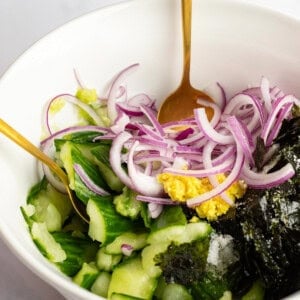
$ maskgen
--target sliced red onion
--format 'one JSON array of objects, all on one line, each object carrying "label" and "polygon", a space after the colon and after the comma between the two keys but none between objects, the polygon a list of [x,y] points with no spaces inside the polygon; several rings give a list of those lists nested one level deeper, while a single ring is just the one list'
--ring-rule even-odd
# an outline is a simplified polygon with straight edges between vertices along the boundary
[{"label": "sliced red onion", "polygon": [[272,108],[272,104],[270,92],[270,87],[268,79],[264,77],[262,77],[261,84],[261,89],[262,99],[263,97],[265,107],[268,112],[270,112]]},{"label": "sliced red onion", "polygon": [[229,146],[224,150],[225,151],[216,157],[212,159],[212,166],[214,166],[218,165],[222,163],[230,158],[233,158],[235,153],[235,149],[234,146]]},{"label": "sliced red onion", "polygon": [[121,247],[122,254],[126,256],[130,256],[132,253],[134,249],[131,245],[127,244],[122,244]]},{"label": "sliced red onion", "polygon": [[252,154],[253,150],[253,142],[251,134],[248,132],[247,127],[245,127],[235,116],[231,116],[227,118],[227,121],[232,130],[232,134],[234,135],[235,139],[243,150],[246,158],[250,163],[253,167],[255,164],[254,159]]},{"label": "sliced red onion", "polygon": [[141,105],[141,109],[144,114],[145,114],[153,126],[159,134],[159,135],[163,137],[164,136],[164,132],[163,128],[159,123],[156,116],[151,108],[148,107],[144,105]]},{"label": "sliced red onion", "polygon": [[187,128],[179,132],[175,138],[176,141],[178,141],[186,139],[189,135],[194,133],[194,129],[190,127]]},{"label": "sliced red onion", "polygon": [[146,175],[138,171],[135,164],[134,163],[134,154],[139,143],[138,141],[135,141],[132,146],[129,152],[127,167],[128,165],[128,173],[130,177],[133,184],[134,190],[146,196],[159,196],[162,194],[163,190],[162,186],[154,177]]},{"label": "sliced red onion", "polygon": [[234,143],[234,139],[233,139],[232,135],[225,135],[221,134],[212,127],[207,117],[207,116],[206,112],[204,108],[198,108],[194,110],[195,116],[196,121],[200,129],[209,140],[216,142],[220,144],[230,144]]},{"label": "sliced red onion", "polygon": [[227,160],[222,163],[222,164],[215,166],[212,167],[208,169],[196,170],[187,170],[172,168],[165,168],[164,171],[166,173],[170,173],[176,175],[189,176],[193,177],[202,178],[226,172],[230,170],[233,164],[233,160]]},{"label": "sliced red onion", "polygon": [[154,139],[162,141],[164,140],[161,135],[157,134],[153,129],[153,128],[144,124],[140,124],[136,123],[135,126],[143,133],[149,136]]},{"label": "sliced red onion", "polygon": [[187,203],[186,201],[188,207],[194,207],[200,205],[200,204],[213,198],[214,197],[219,195],[230,187],[239,177],[244,161],[244,157],[242,149],[238,146],[237,147],[237,151],[236,160],[234,165],[231,171],[224,181],[220,183],[213,189],[208,192],[187,200]]},{"label": "sliced red onion", "polygon": [[141,195],[137,195],[136,198],[139,201],[149,203],[154,203],[164,205],[177,205],[180,203],[171,200],[170,198],[153,197]]},{"label": "sliced red onion", "polygon": [[290,163],[287,163],[285,166],[278,170],[271,173],[258,173],[251,170],[250,170],[249,166],[244,165],[241,176],[244,179],[248,186],[257,189],[266,189],[274,187],[279,185],[283,183],[294,176],[295,175],[295,171]]},{"label": "sliced red onion", "polygon": [[50,184],[58,191],[64,194],[68,193],[67,192],[66,189],[64,185],[51,171],[47,166],[42,163],[42,169],[45,176]]},{"label": "sliced red onion", "polygon": [[123,70],[117,75],[112,84],[109,91],[107,103],[108,115],[111,121],[114,122],[118,115],[116,106],[118,101],[119,94],[121,85],[126,78],[133,72],[136,70],[139,65],[140,64],[133,64]]},{"label": "sliced red onion", "polygon": [[140,109],[141,108],[134,107],[130,107],[125,103],[121,102],[123,103],[117,103],[117,107],[124,112],[129,116],[142,116],[143,114]]},{"label": "sliced red onion", "polygon": [[198,132],[194,134],[189,137],[188,137],[183,140],[178,141],[180,145],[187,145],[192,144],[198,142],[202,139],[205,140],[205,141],[207,140],[202,138],[204,138],[204,136],[203,132]]},{"label": "sliced red onion", "polygon": [[173,158],[167,156],[163,156],[159,154],[155,154],[145,153],[147,154],[140,155],[136,155],[134,159],[134,163],[136,164],[140,164],[150,162],[156,162],[154,161],[163,162],[172,162],[173,160]]},{"label": "sliced red onion", "polygon": [[47,104],[45,110],[44,108],[45,119],[46,129],[48,130],[49,134],[52,134],[52,130],[50,126],[49,116],[50,112],[50,108],[53,102],[58,99],[62,99],[81,108],[82,109],[93,119],[96,125],[100,125],[102,124],[102,120],[101,119],[95,111],[95,110],[90,107],[89,105],[84,103],[78,99],[73,95],[69,94],[60,94],[51,99]]},{"label": "sliced red onion", "polygon": [[151,218],[155,219],[156,218],[162,213],[163,209],[163,205],[156,203],[151,203],[151,201],[148,205],[148,210]]},{"label": "sliced red onion", "polygon": [[214,127],[218,124],[221,118],[221,110],[219,106],[214,103],[210,102],[206,100],[199,99],[198,98],[197,103],[205,107],[209,107],[213,109],[214,113],[212,119],[210,121],[211,126]]},{"label": "sliced red onion", "polygon": [[138,108],[142,105],[144,105],[150,107],[154,104],[155,101],[150,98],[147,94],[141,93],[142,94],[138,94],[129,99],[128,100],[128,105]]},{"label": "sliced red onion", "polygon": [[222,112],[226,104],[226,96],[225,91],[221,85],[218,82],[211,85],[205,89],[206,93],[212,98],[217,105]]},{"label": "sliced red onion", "polygon": [[[208,142],[204,148],[203,151],[203,164],[204,168],[209,169],[213,167],[212,155],[213,151],[216,146],[216,143],[212,142]],[[208,178],[212,186],[215,188],[219,185],[219,181],[217,177],[217,175],[209,175]],[[226,192],[225,190],[224,192],[220,193],[221,198],[231,206],[234,206],[234,204]],[[232,148],[234,147],[229,147]]]},{"label": "sliced red onion", "polygon": [[266,145],[268,145],[268,146],[272,144],[274,139],[276,138],[279,132],[282,125],[283,120],[287,118],[290,114],[290,112],[293,106],[293,103],[289,103],[285,105],[284,105],[282,109],[281,109],[273,127],[270,131],[269,135],[267,139]]},{"label": "sliced red onion", "polygon": [[82,165],[77,164],[73,164],[75,165],[73,166],[76,173],[80,178],[82,181],[89,189],[90,190],[96,194],[104,196],[106,195],[110,195],[111,194],[93,182],[90,177],[89,177],[81,166]]},{"label": "sliced red onion", "polygon": [[116,118],[114,123],[110,128],[113,133],[117,134],[124,131],[127,125],[130,121],[130,120],[129,116],[124,113],[125,112],[120,111],[117,118]]},{"label": "sliced red onion", "polygon": [[284,94],[279,87],[275,86],[276,87],[271,88],[270,95],[271,95],[271,99],[274,99],[281,98],[285,95]]},{"label": "sliced red onion", "polygon": [[113,140],[112,145],[110,151],[110,163],[112,168],[114,172],[125,185],[132,189],[133,189],[134,186],[131,179],[125,171],[122,166],[122,161],[121,161],[123,145],[130,139],[133,138],[131,134],[125,131],[126,132],[119,133]]},{"label": "sliced red onion", "polygon": [[149,137],[143,136],[138,137],[134,138],[141,143],[144,144],[156,147],[164,148],[164,149],[168,147],[168,144],[166,142],[159,140],[153,139]]},{"label": "sliced red onion", "polygon": [[280,98],[275,101],[273,105],[273,108],[270,114],[269,115],[268,119],[265,124],[265,125],[262,130],[261,136],[267,146],[267,140],[271,130],[273,127],[275,123],[277,117],[280,111],[283,107],[285,105],[290,103],[294,103],[298,100],[292,95],[287,95],[282,98]]},{"label": "sliced red onion", "polygon": [[50,142],[51,143],[52,143],[54,139],[58,139],[64,137],[65,135],[80,132],[84,132],[88,131],[95,132],[99,132],[99,134],[104,134],[109,132],[109,129],[104,127],[91,125],[86,125],[88,126],[74,126],[63,129],[56,132],[52,134],[43,140],[41,142],[41,146],[45,146],[43,145]]}]

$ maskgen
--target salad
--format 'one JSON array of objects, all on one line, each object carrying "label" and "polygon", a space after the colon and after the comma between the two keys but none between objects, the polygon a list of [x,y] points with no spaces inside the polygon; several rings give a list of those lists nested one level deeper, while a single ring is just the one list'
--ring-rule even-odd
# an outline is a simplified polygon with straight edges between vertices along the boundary
[{"label": "salad", "polygon": [[222,86],[218,82],[207,91],[216,102],[210,103],[199,101],[202,106],[210,106],[215,113],[209,121],[204,108],[198,107],[189,119],[163,124],[157,122],[155,100],[143,93],[133,94],[126,86],[127,77],[139,67],[136,63],[121,71],[112,81],[106,98],[99,97],[96,91],[83,85],[76,75],[78,86],[76,94],[60,94],[46,103],[43,115],[43,136],[40,147],[64,169],[69,179],[71,189],[86,208],[90,224],[83,221],[74,211],[61,183],[45,165],[40,166],[42,178],[29,191],[26,203],[21,209],[34,242],[42,254],[62,272],[80,286],[100,296],[110,299],[182,299],[279,299],[300,289],[300,214],[299,167],[300,163],[299,122],[299,100],[276,86],[272,87],[264,76],[259,86],[245,89],[228,98]]}]

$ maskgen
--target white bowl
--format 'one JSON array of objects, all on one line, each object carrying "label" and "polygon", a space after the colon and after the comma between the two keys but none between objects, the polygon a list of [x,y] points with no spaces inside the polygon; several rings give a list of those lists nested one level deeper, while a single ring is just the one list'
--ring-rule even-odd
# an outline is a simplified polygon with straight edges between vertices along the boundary
[{"label": "white bowl", "polygon": [[[40,122],[42,105],[49,98],[61,92],[75,92],[76,82],[73,75],[74,68],[78,71],[85,84],[98,89],[99,94],[103,95],[111,77],[123,68],[135,62],[140,62],[140,69],[132,76],[128,85],[129,90],[146,92],[159,100],[164,99],[178,84],[181,78],[182,62],[180,7],[180,0],[135,0],[112,6],[89,14],[72,21],[46,36],[27,51],[13,64],[0,81],[0,101],[1,117],[38,145],[41,133]],[[288,17],[257,6],[229,0],[194,0],[193,15],[192,54],[191,79],[193,85],[198,88],[202,88],[216,81],[221,82],[229,94],[248,86],[258,84],[263,74],[275,85],[279,85],[285,91],[300,95],[300,23]],[[1,236],[20,260],[39,276],[69,299],[100,299],[75,285],[44,259],[31,240],[20,212],[20,206],[24,203],[29,188],[37,179],[36,163],[34,159],[4,137],[0,135],[0,224]]]}]

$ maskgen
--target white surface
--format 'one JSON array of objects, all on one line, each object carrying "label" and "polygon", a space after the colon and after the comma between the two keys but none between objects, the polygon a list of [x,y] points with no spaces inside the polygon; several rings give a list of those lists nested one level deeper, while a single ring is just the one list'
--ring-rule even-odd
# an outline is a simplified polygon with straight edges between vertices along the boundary
[{"label": "white surface", "polygon": [[[121,2],[121,0],[50,0],[0,0],[0,76],[19,55],[36,41],[50,31],[71,19],[92,10],[111,4]],[[7,248],[0,240],[0,300],[16,300],[20,299],[25,300],[30,300],[41,299],[45,300],[52,299],[64,299],[53,289],[47,285],[24,266],[17,259]],[[250,0],[248,2],[256,3],[267,6],[272,7],[272,9],[279,10],[287,14],[295,16],[300,19],[300,2],[297,0]]]}]

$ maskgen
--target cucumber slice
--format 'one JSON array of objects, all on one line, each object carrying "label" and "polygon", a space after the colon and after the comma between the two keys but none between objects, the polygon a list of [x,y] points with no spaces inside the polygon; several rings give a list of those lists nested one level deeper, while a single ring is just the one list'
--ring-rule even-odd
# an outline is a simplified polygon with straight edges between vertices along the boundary
[{"label": "cucumber slice", "polygon": [[210,234],[212,230],[210,225],[206,222],[190,223],[186,225],[177,225],[165,227],[155,231],[150,234],[147,240],[147,242],[151,244],[163,242],[170,242],[168,243],[174,242],[178,244],[184,243],[188,243],[193,241],[199,239],[206,237]]},{"label": "cucumber slice", "polygon": [[189,293],[187,289],[183,286],[179,284],[173,283],[169,284],[165,287],[165,288],[162,295],[162,300],[193,300],[193,298]]},{"label": "cucumber slice", "polygon": [[88,201],[87,208],[87,213],[90,218],[89,232],[88,233],[91,238],[100,242],[104,245],[111,242],[118,236],[125,232],[133,229],[134,223],[127,218],[123,217],[117,213],[113,204],[110,198],[104,197],[94,197]]},{"label": "cucumber slice", "polygon": [[122,255],[115,255],[109,254],[105,252],[105,248],[100,248],[97,253],[96,263],[98,268],[101,270],[107,271],[111,271],[121,260],[122,259]]},{"label": "cucumber slice", "polygon": [[119,265],[114,269],[109,287],[108,296],[109,300],[113,294],[123,294],[132,297],[143,299],[152,299],[153,294],[157,284],[157,280],[154,278],[149,276],[143,268],[142,266],[141,257],[136,257],[127,260],[123,263]]},{"label": "cucumber slice", "polygon": [[147,241],[148,243],[153,244],[164,242],[169,243],[169,245],[172,241],[179,240],[183,236],[185,229],[186,225],[176,225],[172,226],[164,227],[149,234]]},{"label": "cucumber slice", "polygon": [[108,293],[108,289],[111,279],[111,274],[107,272],[101,272],[91,287],[91,292],[100,296],[103,297],[107,298]]},{"label": "cucumber slice", "polygon": [[114,293],[110,298],[110,300],[142,300],[142,298],[140,298],[129,296],[127,295]]},{"label": "cucumber slice", "polygon": [[24,219],[29,229],[31,229],[33,222],[34,222],[31,217],[34,215],[35,211],[35,207],[33,206],[34,205],[28,204],[23,206],[20,208]]},{"label": "cucumber slice", "polygon": [[184,231],[184,235],[180,237],[180,239],[176,242],[181,243],[189,243],[206,237],[210,235],[212,231],[212,229],[208,222],[199,221],[201,222],[192,223],[188,223]]},{"label": "cucumber slice", "polygon": [[118,192],[122,192],[124,185],[121,181],[112,170],[109,158],[111,145],[103,144],[101,145],[97,145],[99,146],[93,148],[91,151],[95,158],[95,162],[98,166],[101,174],[107,183],[111,190]]},{"label": "cucumber slice", "polygon": [[142,265],[146,273],[151,277],[158,277],[160,276],[162,272],[160,268],[154,264],[157,264],[154,260],[154,258],[157,254],[162,253],[166,251],[169,245],[169,243],[165,242],[160,242],[162,243],[157,243],[146,246],[142,251],[141,255],[142,259]]},{"label": "cucumber slice", "polygon": [[94,263],[84,263],[81,269],[73,278],[73,282],[82,287],[89,290],[94,283],[98,276],[99,272]]},{"label": "cucumber slice", "polygon": [[105,251],[110,254],[122,254],[122,245],[130,245],[133,249],[133,251],[142,249],[146,246],[147,242],[148,233],[141,233],[125,232],[116,238],[113,242],[109,244],[105,247]]},{"label": "cucumber slice", "polygon": [[32,188],[28,196],[27,201],[27,205],[33,205],[35,210],[31,216],[32,220],[41,223],[45,222],[47,226],[49,232],[57,231],[61,230],[63,222],[68,218],[72,210],[72,206],[68,197],[62,194],[57,191],[43,178],[39,183]]},{"label": "cucumber slice", "polygon": [[93,242],[87,237],[79,237],[73,236],[72,232],[56,232],[52,234],[52,235],[57,243],[59,243],[65,252],[67,257],[64,261],[56,263],[56,264],[63,273],[69,276],[73,276],[78,273],[82,266],[84,262],[88,262],[95,261],[97,252],[99,247],[99,243]]},{"label": "cucumber slice", "polygon": [[55,263],[64,261],[67,257],[66,253],[62,248],[60,244],[56,242],[52,235],[48,232],[47,228],[46,223],[41,223],[33,222],[31,229],[31,235],[33,240],[43,255],[48,258],[51,262],[55,262]]}]

